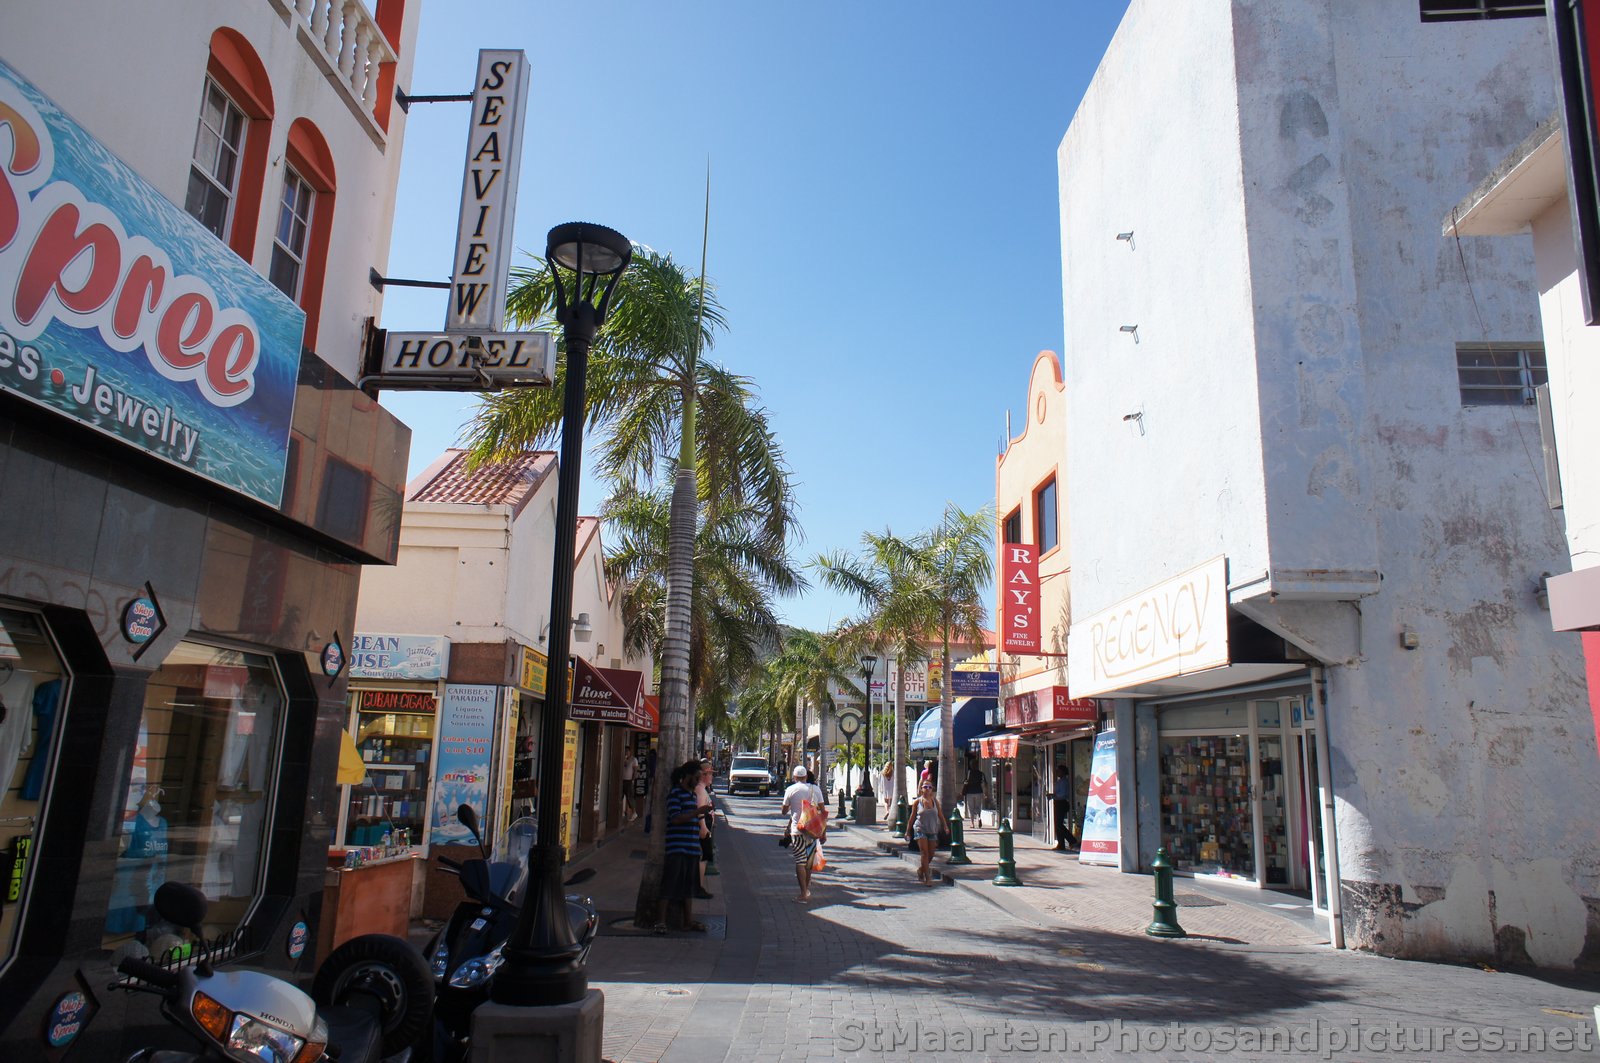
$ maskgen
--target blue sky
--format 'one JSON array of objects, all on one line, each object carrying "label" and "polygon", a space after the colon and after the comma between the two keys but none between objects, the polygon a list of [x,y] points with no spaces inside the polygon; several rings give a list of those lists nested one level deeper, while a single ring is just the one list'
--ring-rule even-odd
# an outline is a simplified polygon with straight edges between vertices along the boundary
[{"label": "blue sky", "polygon": [[[707,161],[712,193],[708,269],[730,322],[711,355],[755,382],[792,467],[805,535],[796,556],[857,547],[865,529],[911,534],[935,524],[947,499],[969,510],[993,500],[994,468],[1009,410],[1022,411],[1030,366],[1039,349],[1061,350],[1063,327],[1055,151],[1125,9],[1127,0],[1013,0],[1009,4],[898,0],[780,4],[739,0],[623,0],[605,5],[433,1],[424,5],[411,94],[468,92],[479,48],[522,48],[533,68],[517,218],[517,247],[540,253],[549,226],[574,219],[604,223],[691,266],[698,266]],[[389,276],[448,279],[468,117],[464,104],[414,105],[405,138]],[[413,429],[412,473],[454,444],[475,400],[471,395],[386,393],[382,401]],[[381,323],[389,329],[430,330],[443,325],[444,293],[389,289]],[[778,606],[788,622],[823,630],[853,613],[855,604],[816,587]],[[603,485],[585,476],[581,509],[593,513],[603,499]]]}]

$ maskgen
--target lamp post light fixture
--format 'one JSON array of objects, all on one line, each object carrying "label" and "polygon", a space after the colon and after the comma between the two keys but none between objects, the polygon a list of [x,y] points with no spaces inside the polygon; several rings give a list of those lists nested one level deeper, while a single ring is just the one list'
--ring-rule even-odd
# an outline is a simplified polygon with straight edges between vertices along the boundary
[{"label": "lamp post light fixture", "polygon": [[[574,625],[571,615],[588,354],[598,328],[604,323],[616,285],[631,260],[631,245],[624,236],[606,227],[585,223],[567,223],[549,230],[545,255],[556,289],[556,321],[563,327],[566,357],[551,600],[548,659],[551,667],[540,731],[537,833],[529,855],[528,884],[514,928],[504,948],[505,962],[493,979],[491,997],[498,1004],[525,1006],[573,1004],[586,998],[587,979],[578,942],[568,919],[561,877],[564,854],[560,837],[563,733],[569,707],[567,671]],[[586,639],[589,625],[583,622],[579,635]]]},{"label": "lamp post light fixture", "polygon": [[878,663],[878,656],[864,652],[859,659],[865,702],[865,723],[863,770],[860,784],[856,792],[854,818],[857,823],[871,825],[877,822],[875,792],[871,782],[872,714],[871,682]]}]

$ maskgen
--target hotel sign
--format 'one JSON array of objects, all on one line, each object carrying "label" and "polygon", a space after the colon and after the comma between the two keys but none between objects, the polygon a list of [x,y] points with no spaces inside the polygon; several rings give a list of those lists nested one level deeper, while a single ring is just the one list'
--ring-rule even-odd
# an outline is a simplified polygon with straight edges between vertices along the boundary
[{"label": "hotel sign", "polygon": [[486,386],[492,388],[512,383],[527,386],[549,386],[554,380],[556,351],[554,335],[542,332],[428,333],[416,332],[386,332],[383,339],[381,363],[374,369],[388,387],[403,386],[409,381],[432,387],[454,382],[475,387]]},{"label": "hotel sign", "polygon": [[520,144],[528,95],[529,63],[522,50],[483,50],[479,53],[467,147],[451,289],[445,328],[446,332],[496,332],[502,328],[507,293],[521,152]]},{"label": "hotel sign", "polygon": [[1226,557],[1220,556],[1072,625],[1069,635],[1068,660],[1070,686],[1077,696],[1088,697],[1228,664]]}]

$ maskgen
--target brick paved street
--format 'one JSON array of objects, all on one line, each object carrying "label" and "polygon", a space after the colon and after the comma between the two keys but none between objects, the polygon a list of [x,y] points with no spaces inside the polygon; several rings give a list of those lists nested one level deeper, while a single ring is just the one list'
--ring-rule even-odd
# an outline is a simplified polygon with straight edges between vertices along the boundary
[{"label": "brick paved street", "polygon": [[993,832],[976,832],[968,847],[976,863],[957,888],[919,886],[911,861],[880,851],[881,829],[853,828],[830,835],[829,863],[808,905],[796,904],[791,864],[772,840],[781,828],[775,799],[737,798],[718,834],[717,898],[696,909],[712,933],[651,936],[627,928],[644,839],[632,829],[585,860],[602,871],[590,885],[608,924],[590,956],[590,979],[606,993],[605,1055],[609,1060],[714,1063],[721,1060],[978,1059],[1215,1059],[1292,1058],[1450,1060],[1509,1054],[1526,1028],[1539,1038],[1520,1059],[1583,1058],[1566,1045],[1592,1048],[1600,978],[1531,975],[1389,960],[1325,947],[1306,925],[1229,897],[1230,890],[1179,880],[1178,892],[1204,904],[1180,912],[1190,940],[1157,942],[1139,932],[1150,915],[1150,879],[1079,866],[1026,840],[1017,851],[1024,888],[987,886],[993,871]]}]

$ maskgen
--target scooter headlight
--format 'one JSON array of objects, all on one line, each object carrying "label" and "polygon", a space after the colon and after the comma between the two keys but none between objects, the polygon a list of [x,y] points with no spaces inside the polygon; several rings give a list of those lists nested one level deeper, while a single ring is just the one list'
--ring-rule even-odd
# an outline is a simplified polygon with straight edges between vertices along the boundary
[{"label": "scooter headlight", "polygon": [[470,959],[461,964],[451,976],[449,980],[449,985],[456,988],[472,988],[484,984],[503,963],[503,946],[498,946],[487,955]]},{"label": "scooter headlight", "polygon": [[235,1014],[225,1045],[226,1054],[231,1058],[249,1063],[294,1063],[305,1044],[304,1039],[243,1014]]},{"label": "scooter headlight", "polygon": [[431,972],[436,980],[445,978],[448,970],[449,946],[442,939],[431,957],[430,964]]}]

